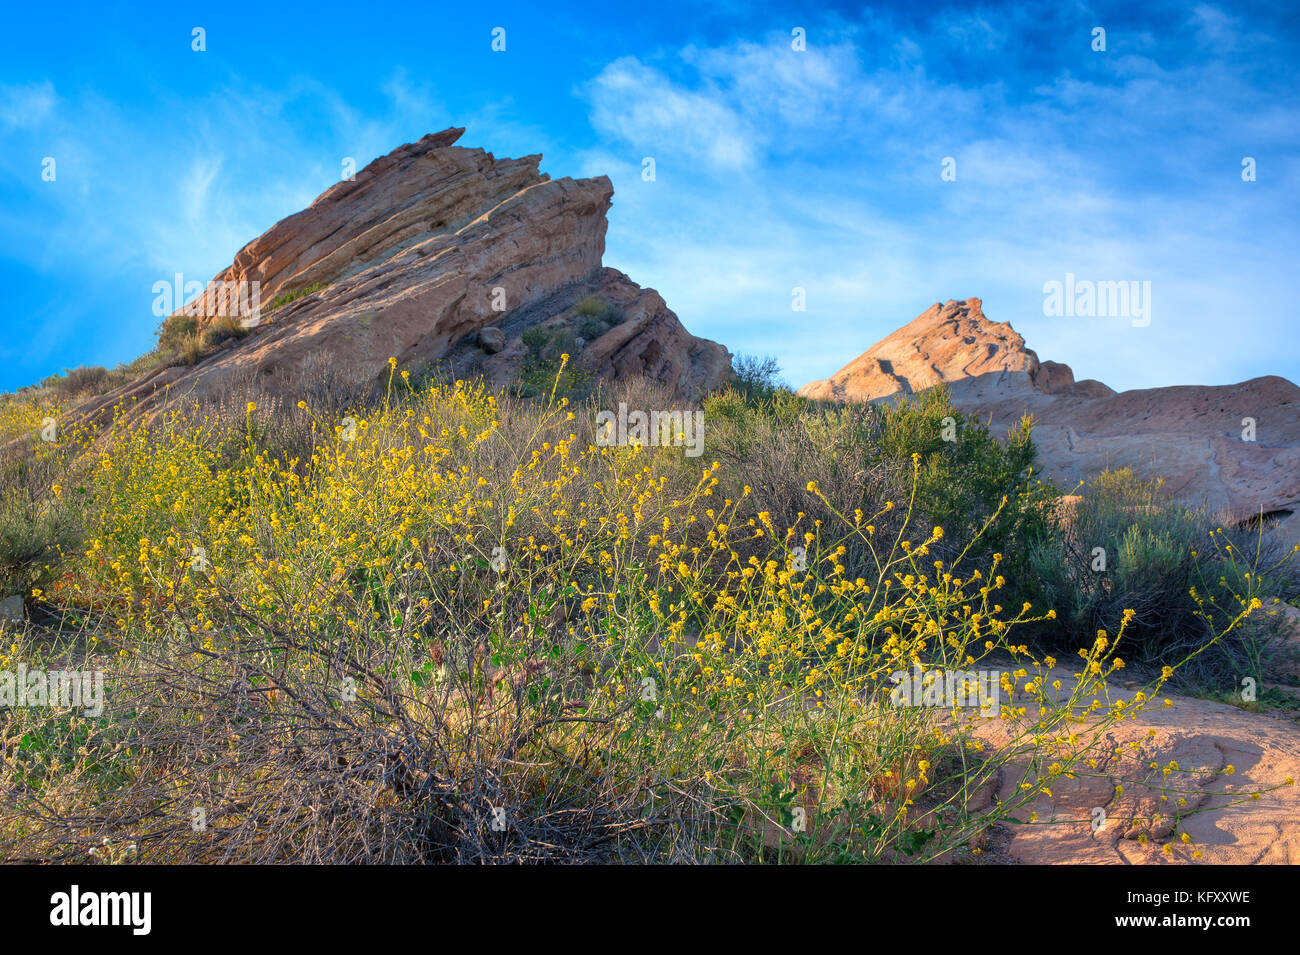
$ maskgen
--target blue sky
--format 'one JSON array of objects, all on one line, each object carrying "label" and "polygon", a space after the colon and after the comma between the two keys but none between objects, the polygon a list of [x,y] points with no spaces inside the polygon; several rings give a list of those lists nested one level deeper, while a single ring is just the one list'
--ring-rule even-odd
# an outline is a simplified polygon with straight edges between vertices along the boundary
[{"label": "blue sky", "polygon": [[[1236,381],[1268,373],[1300,380],[1300,315],[1293,296],[1300,245],[1300,15],[1284,4],[827,5],[537,4],[275,4],[237,11],[232,4],[10,5],[0,40],[0,288],[0,390],[27,384],[66,367],[131,360],[153,344],[152,284],[178,273],[205,282],[273,222],[305,206],[339,177],[344,156],[364,163],[430,131],[466,125],[462,143],[505,156],[543,153],[542,169],[555,177],[608,174],[616,186],[605,261],[660,292],[690,330],[744,352],[777,355],[791,384],[825,376],[936,301],[981,296],[990,319],[1009,320],[1038,353],[1119,388]],[[1083,280],[1151,282],[1151,324],[1138,328],[1126,317],[1046,317],[1043,286],[1070,273]],[[495,26],[506,28],[506,52],[490,50]],[[806,289],[807,311],[792,311],[792,288]],[[1242,157],[1256,160],[1256,182],[1242,181]],[[192,28],[206,30],[206,52],[191,50]],[[656,181],[641,179],[644,156],[656,158]],[[1093,51],[1093,28],[1106,29],[1106,52]],[[41,179],[44,157],[56,159],[55,181]],[[956,180],[941,180],[944,157],[955,159]],[[806,50],[792,50],[793,28],[806,31]]]}]

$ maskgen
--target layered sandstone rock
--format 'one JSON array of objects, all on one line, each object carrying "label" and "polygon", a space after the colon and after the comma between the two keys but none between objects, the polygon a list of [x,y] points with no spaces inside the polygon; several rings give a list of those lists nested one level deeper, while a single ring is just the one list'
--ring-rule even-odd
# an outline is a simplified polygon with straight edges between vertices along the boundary
[{"label": "layered sandstone rock", "polygon": [[[385,381],[390,357],[415,373],[444,367],[461,376],[487,375],[495,384],[509,384],[530,354],[519,340],[524,331],[540,324],[595,376],[647,376],[689,399],[721,383],[730,371],[730,356],[722,345],[690,336],[659,295],[601,263],[613,190],[608,177],[552,180],[537,169],[541,156],[499,160],[482,150],[454,146],[464,130],[448,129],[397,149],[322,194],[310,207],[283,220],[242,249],[201,297],[180,311],[203,328],[232,316],[252,331],[191,367],[164,368],[101,401],[104,407],[125,398],[147,406],[182,395],[203,398],[223,395],[235,382],[255,377],[261,390],[289,395],[321,371],[361,384]],[[593,310],[607,316],[602,322],[589,320]],[[261,310],[251,313],[255,287]]]},{"label": "layered sandstone rock", "polygon": [[1013,394],[1031,390],[1049,394],[1076,394],[1097,397],[1114,393],[1097,381],[1076,382],[1069,366],[1050,361],[1042,362],[1009,323],[994,323],[984,316],[979,298],[937,304],[875,345],[829,378],[804,385],[797,393],[813,399],[833,401],[870,401],[898,394],[914,394],[945,382],[954,392],[972,389],[970,398],[990,394]]},{"label": "layered sandstone rock", "polygon": [[[1290,537],[1300,536],[1300,517],[1286,521],[1300,506],[1300,388],[1283,378],[1268,376],[1228,386],[1181,386],[1116,392],[1095,380],[1075,381],[1069,366],[1040,360],[1008,323],[993,323],[983,315],[980,299],[936,305],[827,379],[804,385],[799,394],[823,400],[870,401],[915,393],[945,382],[956,406],[990,420],[994,431],[1004,431],[1027,413],[1035,417],[1034,437],[1045,473],[1066,490],[1105,469],[1129,467],[1143,477],[1163,477],[1169,491],[1179,499],[1225,513],[1226,519],[1244,521],[1263,513]],[[1246,418],[1254,420],[1254,440],[1244,440]]]},{"label": "layered sandstone rock", "polygon": [[869,349],[827,380],[812,382],[799,390],[800,395],[821,400],[868,401],[900,393],[914,394],[939,384],[984,375],[1006,376],[1031,375],[1038,367],[1037,358],[1010,325],[993,323],[984,318],[978,298],[934,306]]}]

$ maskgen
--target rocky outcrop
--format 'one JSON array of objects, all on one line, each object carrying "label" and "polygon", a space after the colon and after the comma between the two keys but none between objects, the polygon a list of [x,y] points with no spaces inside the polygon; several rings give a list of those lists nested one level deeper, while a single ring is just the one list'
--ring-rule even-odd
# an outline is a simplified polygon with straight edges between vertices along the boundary
[{"label": "rocky outcrop", "polygon": [[937,305],[879,343],[830,378],[805,385],[798,393],[815,399],[870,402],[946,384],[957,407],[980,414],[997,431],[1005,431],[1027,413],[1035,417],[1034,438],[1045,473],[1065,490],[1105,469],[1129,467],[1143,477],[1163,477],[1172,496],[1225,514],[1227,520],[1245,521],[1264,513],[1289,538],[1300,537],[1300,517],[1288,520],[1300,507],[1300,388],[1283,378],[1267,376],[1228,386],[1180,386],[1116,392],[1096,380],[1076,381],[1068,365],[1040,360],[1008,323],[994,323],[984,316],[979,298]]},{"label": "rocky outcrop", "polygon": [[1096,381],[1076,382],[1069,366],[1050,361],[1042,362],[1009,323],[994,323],[984,316],[980,299],[972,298],[962,302],[954,301],[935,305],[876,344],[828,379],[811,382],[797,391],[804,397],[832,401],[870,401],[898,394],[913,394],[946,382],[952,389],[965,389],[978,382],[981,391],[1010,394],[1033,389],[1046,394],[1086,394],[1094,397],[1114,393]]},{"label": "rocky outcrop", "polygon": [[[232,331],[220,350],[191,367],[165,369],[106,398],[108,405],[125,397],[154,404],[162,396],[219,397],[239,379],[256,378],[260,390],[290,394],[320,369],[361,384],[385,381],[391,356],[400,368],[420,372],[440,366],[459,376],[485,375],[496,384],[509,384],[527,360],[541,361],[543,339],[567,350],[575,364],[603,377],[646,375],[688,399],[718,385],[730,371],[730,355],[720,344],[692,337],[656,293],[601,265],[613,189],[607,177],[553,180],[538,171],[540,156],[498,160],[483,150],[454,146],[464,130],[449,129],[396,149],[323,193],[310,207],[281,221],[242,249],[200,297],[177,313],[201,331],[220,321]],[[544,328],[524,345],[522,333],[538,325]],[[252,329],[242,338],[232,321]]]}]

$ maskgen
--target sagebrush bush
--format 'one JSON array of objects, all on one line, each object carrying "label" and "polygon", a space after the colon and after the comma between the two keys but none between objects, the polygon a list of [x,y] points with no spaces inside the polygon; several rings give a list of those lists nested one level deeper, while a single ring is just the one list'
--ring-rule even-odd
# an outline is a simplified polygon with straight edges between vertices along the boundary
[{"label": "sagebrush bush", "polygon": [[[1159,479],[1141,480],[1128,468],[1103,472],[1087,484],[1078,500],[1061,512],[1056,533],[1039,539],[1029,552],[1029,573],[1041,588],[1042,599],[1059,612],[1062,625],[1044,636],[1060,645],[1103,629],[1114,629],[1127,609],[1135,612],[1130,627],[1133,640],[1132,661],[1157,667],[1202,647],[1213,627],[1239,612],[1238,597],[1248,585],[1269,604],[1295,599],[1300,589],[1286,548],[1264,534],[1263,528],[1224,528],[1203,510],[1169,501]],[[1179,672],[1179,685],[1223,691],[1237,685],[1240,677],[1264,678],[1273,646],[1273,617],[1261,614]]]},{"label": "sagebrush bush", "polygon": [[113,378],[113,373],[101,366],[84,366],[66,370],[63,374],[51,376],[43,381],[42,385],[53,390],[57,396],[64,398],[99,392],[107,389]]}]

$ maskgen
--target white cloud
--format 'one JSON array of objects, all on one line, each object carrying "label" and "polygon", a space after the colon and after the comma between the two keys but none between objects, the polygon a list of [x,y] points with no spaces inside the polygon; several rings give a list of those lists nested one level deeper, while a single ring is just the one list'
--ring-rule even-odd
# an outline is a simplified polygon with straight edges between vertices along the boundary
[{"label": "white cloud", "polygon": [[630,57],[617,60],[607,66],[592,84],[593,123],[600,129],[644,150],[647,155],[684,153],[694,159],[727,169],[745,166],[756,160],[762,138],[739,114],[710,92],[691,92],[669,81],[663,74]]},{"label": "white cloud", "polygon": [[[583,170],[610,173],[616,188],[606,258],[638,281],[657,288],[690,329],[740,351],[776,353],[794,384],[825,376],[937,300],[980,296],[991,319],[1010,320],[1039,353],[1120,388],[1240,378],[1270,372],[1298,376],[1294,357],[1261,355],[1259,342],[1285,332],[1290,280],[1283,250],[1294,247],[1294,224],[1276,205],[1278,191],[1242,191],[1235,158],[1222,156],[1224,143],[1242,135],[1284,146],[1272,171],[1279,183],[1296,181],[1296,117],[1290,104],[1256,96],[1251,77],[1232,63],[1205,56],[1189,67],[1146,47],[1143,54],[1114,55],[1086,79],[1062,71],[1024,91],[995,82],[963,84],[926,73],[925,55],[942,56],[931,41],[893,30],[892,48],[907,65],[884,61],[866,34],[818,35],[805,54],[794,53],[783,34],[646,60],[623,58],[605,68],[585,90],[601,147],[583,156]],[[1043,283],[1069,272],[1099,280],[1152,281],[1154,320],[1146,330],[1110,320],[1064,322],[1042,316]],[[987,22],[936,22],[961,45],[997,46]],[[628,156],[647,143],[663,149],[657,182],[644,183]],[[791,312],[790,289],[807,288],[808,313]],[[940,182],[942,157],[957,158],[958,181]],[[1238,316],[1250,315],[1249,335]]]}]

